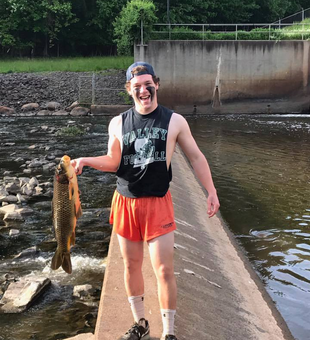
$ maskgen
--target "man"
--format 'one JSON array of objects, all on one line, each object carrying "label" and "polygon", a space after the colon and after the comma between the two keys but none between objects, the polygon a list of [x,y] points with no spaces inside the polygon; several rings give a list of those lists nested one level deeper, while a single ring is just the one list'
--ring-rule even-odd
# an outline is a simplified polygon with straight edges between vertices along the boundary
[{"label": "man", "polygon": [[134,98],[134,107],[111,120],[109,127],[108,155],[96,157],[79,158],[73,161],[77,174],[81,174],[84,165],[103,171],[116,172],[117,178],[117,188],[113,196],[110,220],[117,235],[122,255],[124,259],[125,275],[125,286],[135,323],[120,340],[145,340],[150,338],[149,325],[144,312],[144,283],[142,273],[143,249],[144,241],[148,243],[151,261],[157,278],[159,299],[163,323],[163,332],[161,340],[177,340],[174,331],[177,292],[173,261],[174,245],[174,232],[176,228],[169,186],[172,177],[171,170],[171,159],[177,143],[188,158],[199,180],[208,192],[207,209],[209,217],[214,216],[219,208],[219,202],[207,160],[196,145],[186,121],[182,116],[158,104],[157,99],[157,92],[160,79],[156,77],[152,66],[144,62],[137,62],[129,67],[126,74],[127,79],[126,90]]}]

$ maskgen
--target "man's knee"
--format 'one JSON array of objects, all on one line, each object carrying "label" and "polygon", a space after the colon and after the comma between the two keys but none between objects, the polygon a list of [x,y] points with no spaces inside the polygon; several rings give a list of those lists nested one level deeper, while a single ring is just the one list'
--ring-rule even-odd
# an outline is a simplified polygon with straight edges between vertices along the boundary
[{"label": "man's knee", "polygon": [[138,258],[130,258],[128,259],[124,259],[124,265],[125,271],[131,273],[136,271],[140,271],[142,268],[142,260]]},{"label": "man's knee", "polygon": [[158,267],[156,275],[159,281],[168,282],[175,279],[173,266],[165,265],[163,264]]}]

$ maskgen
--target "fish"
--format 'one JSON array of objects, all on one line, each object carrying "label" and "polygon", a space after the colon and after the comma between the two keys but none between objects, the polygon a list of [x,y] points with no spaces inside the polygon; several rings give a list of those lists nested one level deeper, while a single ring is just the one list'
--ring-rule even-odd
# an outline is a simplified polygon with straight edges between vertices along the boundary
[{"label": "fish", "polygon": [[51,263],[51,267],[54,271],[61,266],[66,273],[71,274],[72,272],[72,266],[70,252],[71,246],[75,246],[75,231],[78,218],[82,216],[82,212],[77,177],[69,156],[64,155],[61,159],[59,164],[56,166],[53,187],[52,214],[54,231],[57,242],[57,248]]}]

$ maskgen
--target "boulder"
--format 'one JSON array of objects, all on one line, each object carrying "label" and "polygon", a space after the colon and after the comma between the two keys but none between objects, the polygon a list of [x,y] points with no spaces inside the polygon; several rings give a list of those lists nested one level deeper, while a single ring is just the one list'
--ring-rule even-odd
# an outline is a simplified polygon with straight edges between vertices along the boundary
[{"label": "boulder", "polygon": [[19,193],[21,189],[20,185],[14,182],[10,183],[9,183],[5,186],[5,190],[10,194],[15,194]]},{"label": "boulder", "polygon": [[95,335],[91,333],[81,333],[83,334],[79,334],[73,337],[67,338],[64,340],[95,340]]},{"label": "boulder", "polygon": [[19,234],[21,232],[17,229],[11,229],[9,232],[9,236],[14,236]]},{"label": "boulder", "polygon": [[31,187],[35,187],[35,186],[39,185],[39,182],[36,177],[32,177],[29,182],[29,184]]},{"label": "boulder", "polygon": [[60,109],[61,106],[60,103],[53,101],[52,102],[48,102],[47,105],[47,109],[51,111],[54,111]]},{"label": "boulder", "polygon": [[32,111],[38,108],[39,108],[39,104],[37,103],[27,103],[29,104],[24,104],[21,108],[21,109],[23,112],[27,112]]},{"label": "boulder", "polygon": [[35,246],[28,248],[24,250],[20,253],[18,255],[14,256],[14,259],[28,257],[32,257],[36,256],[39,252],[38,248],[36,247],[38,246]]},{"label": "boulder", "polygon": [[14,203],[18,202],[18,200],[16,196],[14,195],[7,195],[9,196],[4,196],[0,197],[0,202]]},{"label": "boulder", "polygon": [[89,115],[87,114],[91,111],[87,108],[78,106],[78,107],[73,108],[70,113],[71,116],[84,116]]},{"label": "boulder", "polygon": [[28,207],[24,207],[26,208],[20,208],[15,210],[16,213],[18,213],[23,216],[30,215],[32,215],[34,212],[34,210]]},{"label": "boulder", "polygon": [[50,115],[50,111],[48,110],[41,110],[37,112],[37,116],[46,116]]},{"label": "boulder", "polygon": [[56,111],[52,113],[52,116],[68,116],[69,114],[69,112],[62,110],[58,110],[60,111]]},{"label": "boulder", "polygon": [[25,184],[21,189],[21,193],[22,195],[31,196],[33,191],[33,187],[28,183],[28,184]]},{"label": "boulder", "polygon": [[18,281],[11,283],[0,301],[2,305],[1,310],[5,313],[20,313],[24,311],[29,308],[32,302],[48,288],[51,282],[49,278],[23,278]]},{"label": "boulder", "polygon": [[11,108],[4,106],[0,106],[0,114],[7,115],[11,115],[15,113],[15,110],[12,108]]},{"label": "boulder", "polygon": [[7,212],[4,216],[3,220],[6,221],[24,221],[24,219],[21,214],[16,211],[12,211],[14,212]]},{"label": "boulder", "polygon": [[19,193],[18,192],[16,196],[18,201],[16,202],[18,203],[22,203],[27,202],[26,196],[22,195]]},{"label": "boulder", "polygon": [[24,184],[28,184],[30,180],[30,178],[26,177],[19,177],[20,185],[21,188]]},{"label": "boulder", "polygon": [[92,298],[96,291],[90,284],[86,284],[84,285],[78,285],[74,287],[73,292],[73,296],[77,297],[83,300],[87,300]]},{"label": "boulder", "polygon": [[9,212],[13,212],[19,208],[16,204],[10,204],[3,207],[0,207],[0,215],[4,215]]},{"label": "boulder", "polygon": [[70,112],[71,111],[76,107],[80,106],[79,105],[78,101],[74,101],[76,102],[73,102],[70,106],[65,109],[65,110]]},{"label": "boulder", "polygon": [[0,197],[4,196],[8,196],[10,194],[6,191],[5,187],[0,187]]}]

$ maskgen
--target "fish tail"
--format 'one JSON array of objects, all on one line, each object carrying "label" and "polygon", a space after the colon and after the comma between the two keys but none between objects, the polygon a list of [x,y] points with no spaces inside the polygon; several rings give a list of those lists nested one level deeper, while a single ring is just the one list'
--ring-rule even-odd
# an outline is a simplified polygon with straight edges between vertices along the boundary
[{"label": "fish tail", "polygon": [[64,270],[64,271],[71,275],[72,271],[72,267],[70,253],[66,253],[62,252],[58,247],[52,259],[51,267],[53,270],[57,270],[61,265]]},{"label": "fish tail", "polygon": [[67,272],[69,274],[73,273],[72,272],[72,268],[71,259],[70,253],[64,253],[63,256],[62,267],[66,273]]}]

